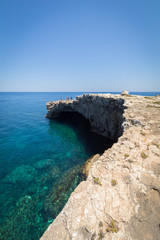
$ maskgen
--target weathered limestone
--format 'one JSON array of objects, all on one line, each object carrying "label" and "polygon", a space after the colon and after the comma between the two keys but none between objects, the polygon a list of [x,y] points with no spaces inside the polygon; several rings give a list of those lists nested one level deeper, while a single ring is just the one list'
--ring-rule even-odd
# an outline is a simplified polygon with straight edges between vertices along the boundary
[{"label": "weathered limestone", "polygon": [[51,102],[47,103],[47,106],[48,112],[46,116],[49,118],[53,118],[60,114],[60,113],[64,111],[67,112],[77,112],[81,114],[87,119],[89,120],[93,131],[97,132],[107,137],[112,139],[116,139],[120,136],[121,136],[123,131],[122,124],[123,120],[124,104],[123,106],[124,101],[123,99],[119,97],[115,98],[113,97],[109,94],[103,94],[99,95],[95,94],[85,94],[85,95],[77,97],[76,100]]},{"label": "weathered limestone", "polygon": [[[113,119],[114,115],[107,109],[107,113],[105,116],[105,109],[100,105],[102,97],[103,103],[111,99],[112,108],[108,108],[114,110],[113,104],[119,109],[115,102],[118,101],[121,109],[124,109],[124,113],[120,110],[118,116],[115,110],[115,115],[118,117],[121,111],[120,122],[123,128],[119,125],[114,124],[111,126],[120,131],[116,135],[115,130],[109,134],[112,138],[116,136],[120,136],[117,143],[116,143],[95,161],[91,162],[91,168],[87,170],[87,177],[86,181],[82,181],[72,194],[61,212],[49,227],[41,238],[41,240],[96,240],[100,239],[107,240],[160,240],[160,96],[153,97],[109,95],[89,95],[94,102],[99,104],[94,115],[94,106],[89,102],[87,108],[87,102],[84,104],[85,99],[89,101],[89,97],[81,97],[76,100],[84,103],[78,106],[79,112],[84,112],[90,121],[90,109],[94,118],[97,115],[96,125],[92,124],[93,128],[105,123],[101,118],[106,117],[110,112],[113,117],[107,119]],[[60,105],[63,112],[67,104],[69,110],[73,111],[74,102],[67,102],[63,101],[58,103],[48,103],[47,108],[51,111],[47,114],[49,118],[56,110]],[[102,133],[106,135],[107,131],[105,127],[99,128]],[[124,127],[123,135],[121,137],[121,132]],[[80,106],[84,110],[79,110]]]},{"label": "weathered limestone", "polygon": [[86,180],[86,179],[89,175],[89,173],[90,169],[95,162],[101,157],[99,156],[101,155],[97,154],[93,156],[88,159],[84,164],[81,169],[80,175],[81,173],[82,177],[83,178]]}]

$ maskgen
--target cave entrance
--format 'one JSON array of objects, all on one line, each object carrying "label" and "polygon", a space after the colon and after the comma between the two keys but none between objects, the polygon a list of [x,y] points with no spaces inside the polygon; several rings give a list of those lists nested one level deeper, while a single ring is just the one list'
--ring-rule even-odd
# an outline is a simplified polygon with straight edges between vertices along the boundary
[{"label": "cave entrance", "polygon": [[110,139],[97,133],[93,132],[90,123],[88,119],[87,119],[81,114],[77,112],[71,112],[63,111],[65,112],[61,112],[56,118],[56,121],[66,124],[73,128],[77,133],[77,135],[81,141],[85,144],[87,152],[91,155],[99,153],[100,154],[101,154],[106,150],[109,148],[113,147],[112,146],[116,141]]}]

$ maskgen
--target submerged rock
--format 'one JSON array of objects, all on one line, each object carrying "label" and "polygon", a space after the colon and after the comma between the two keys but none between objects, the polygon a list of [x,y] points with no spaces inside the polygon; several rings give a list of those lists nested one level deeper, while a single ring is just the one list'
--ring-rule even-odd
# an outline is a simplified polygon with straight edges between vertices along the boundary
[{"label": "submerged rock", "polygon": [[68,171],[61,175],[61,176],[55,183],[49,192],[44,202],[44,210],[48,218],[48,216],[55,218],[62,208],[72,192],[73,192],[79,181],[79,179],[78,174],[80,170],[80,166],[78,165],[68,170]]},{"label": "submerged rock", "polygon": [[37,239],[36,236],[36,232],[38,232],[40,228],[40,227],[46,229],[47,224],[43,223],[42,226],[40,226],[40,223],[42,223],[42,216],[41,214],[37,214],[36,208],[40,209],[41,208],[38,204],[38,200],[34,197],[33,199],[30,195],[24,195],[26,196],[20,198],[17,202],[16,205],[11,212],[10,212],[8,217],[2,222],[1,226],[0,239],[4,239],[11,240],[15,239],[18,240],[28,240],[28,236],[32,233],[32,239]]},{"label": "submerged rock", "polygon": [[31,165],[22,165],[18,167],[6,176],[3,180],[3,182],[8,183],[26,182],[30,182],[35,179],[35,174],[36,176],[37,172],[35,168],[30,166]]},{"label": "submerged rock", "polygon": [[44,174],[39,174],[38,179],[37,177],[37,182],[41,184],[43,184],[47,182],[52,182],[56,180],[56,179],[60,177],[61,172],[59,168],[59,167],[52,165],[54,166],[51,166],[47,168],[43,169],[44,170]]},{"label": "submerged rock", "polygon": [[53,160],[51,159],[44,159],[46,160],[41,160],[33,165],[35,166],[34,167],[37,169],[44,169],[48,167],[52,164],[53,164]]}]

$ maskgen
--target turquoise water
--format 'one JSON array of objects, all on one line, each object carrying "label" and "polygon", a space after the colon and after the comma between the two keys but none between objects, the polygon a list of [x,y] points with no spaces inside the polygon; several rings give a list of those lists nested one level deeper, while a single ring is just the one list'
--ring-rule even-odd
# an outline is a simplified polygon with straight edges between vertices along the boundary
[{"label": "turquoise water", "polygon": [[[39,239],[41,235],[62,209],[72,192],[81,180],[78,173],[83,163],[92,155],[104,151],[100,147],[104,141],[97,136],[93,136],[89,130],[87,124],[79,124],[76,117],[72,116],[73,123],[66,118],[65,121],[51,120],[45,118],[46,110],[46,102],[60,99],[61,97],[64,99],[68,96],[73,98],[83,93],[0,93],[0,187],[0,239],[7,240],[24,240]],[[155,93],[140,93],[147,96],[156,95]],[[106,146],[111,146],[112,142],[106,142]]]}]

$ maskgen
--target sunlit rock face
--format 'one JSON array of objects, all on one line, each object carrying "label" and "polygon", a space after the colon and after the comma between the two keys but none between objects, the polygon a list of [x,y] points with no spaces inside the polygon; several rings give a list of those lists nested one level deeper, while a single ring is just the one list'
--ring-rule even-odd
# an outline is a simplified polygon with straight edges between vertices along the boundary
[{"label": "sunlit rock face", "polygon": [[123,130],[122,126],[122,122],[124,121],[123,115],[124,111],[124,101],[122,98],[116,97],[118,98],[114,98],[109,94],[102,95],[92,94],[85,94],[87,95],[80,96],[75,99],[77,100],[73,100],[52,102],[47,103],[47,106],[48,112],[46,116],[49,118],[53,118],[57,117],[60,113],[65,112],[77,112],[81,114],[87,119],[88,119],[91,125],[93,131],[105,136],[108,138],[116,140],[118,137],[122,135]]},{"label": "sunlit rock face", "polygon": [[41,238],[41,240],[61,239],[62,240],[97,240],[101,239],[108,240],[143,240],[160,240],[160,216],[159,212],[160,206],[160,112],[160,96],[150,97],[127,95],[122,96],[118,95],[86,95],[74,101],[51,103],[47,104],[49,112],[47,117],[54,117],[61,111],[78,111],[86,117],[90,122],[93,129],[106,136],[112,138],[118,138],[117,142],[100,156],[95,156],[89,159],[82,168],[82,172],[86,180],[81,182],[71,195],[63,209],[48,228]]}]

